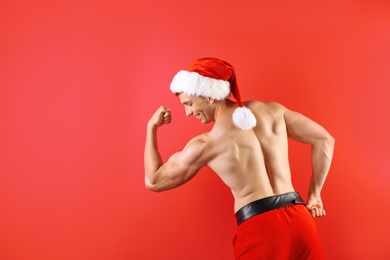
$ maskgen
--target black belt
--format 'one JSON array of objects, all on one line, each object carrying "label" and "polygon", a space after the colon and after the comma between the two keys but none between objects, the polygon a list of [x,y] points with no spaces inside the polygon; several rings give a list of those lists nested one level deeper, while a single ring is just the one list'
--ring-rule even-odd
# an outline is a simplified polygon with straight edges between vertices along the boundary
[{"label": "black belt", "polygon": [[262,213],[275,209],[287,206],[298,204],[306,204],[297,192],[290,192],[284,194],[272,196],[260,199],[252,202],[246,205],[237,211],[235,215],[236,215],[237,225],[239,225],[249,218]]}]

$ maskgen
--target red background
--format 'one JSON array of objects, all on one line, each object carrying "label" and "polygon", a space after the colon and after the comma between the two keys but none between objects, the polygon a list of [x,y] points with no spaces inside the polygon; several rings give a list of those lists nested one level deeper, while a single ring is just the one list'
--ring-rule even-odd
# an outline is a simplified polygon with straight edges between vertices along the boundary
[{"label": "red background", "polygon": [[[232,259],[232,240],[235,228],[231,193],[209,169],[203,169],[193,181],[173,191],[157,194],[145,190],[143,182],[143,151],[146,122],[157,107],[163,105],[171,107],[174,118],[172,125],[162,127],[159,133],[161,152],[165,158],[183,147],[192,136],[210,129],[211,125],[200,125],[197,120],[185,117],[183,108],[169,90],[169,84],[174,74],[188,65],[193,59],[205,56],[214,56],[227,60],[235,66],[243,99],[274,100],[303,113],[325,126],[336,139],[334,162],[323,195],[328,217],[316,220],[328,259],[390,259],[388,242],[390,211],[389,206],[389,157],[390,13],[389,1],[327,1],[321,4],[314,1],[124,1],[35,1],[7,0],[0,2],[0,259]],[[295,186],[305,198],[310,174],[310,149],[291,141],[291,161]]]}]

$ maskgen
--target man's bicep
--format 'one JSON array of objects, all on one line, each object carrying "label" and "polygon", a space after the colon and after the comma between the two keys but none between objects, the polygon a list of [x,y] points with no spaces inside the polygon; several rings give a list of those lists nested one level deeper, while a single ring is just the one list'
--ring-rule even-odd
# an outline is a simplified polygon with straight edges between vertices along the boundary
[{"label": "man's bicep", "polygon": [[164,189],[171,189],[181,185],[192,179],[202,166],[196,158],[196,154],[189,153],[188,148],[172,155],[160,168],[157,173],[158,177],[157,183]]},{"label": "man's bicep", "polygon": [[313,143],[317,140],[323,138],[327,133],[325,129],[320,125],[314,121],[299,113],[290,110],[286,110],[284,114],[284,118],[286,123],[287,131],[289,137],[297,141],[305,143]]}]

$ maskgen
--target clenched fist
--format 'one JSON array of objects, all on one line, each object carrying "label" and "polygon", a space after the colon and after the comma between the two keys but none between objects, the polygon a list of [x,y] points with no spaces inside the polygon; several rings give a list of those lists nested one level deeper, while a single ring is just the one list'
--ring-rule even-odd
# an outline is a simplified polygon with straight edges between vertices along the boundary
[{"label": "clenched fist", "polygon": [[167,124],[171,123],[172,118],[171,115],[170,108],[167,108],[163,106],[160,106],[155,112],[150,119],[148,123],[148,126],[155,126],[159,127],[165,124]]}]

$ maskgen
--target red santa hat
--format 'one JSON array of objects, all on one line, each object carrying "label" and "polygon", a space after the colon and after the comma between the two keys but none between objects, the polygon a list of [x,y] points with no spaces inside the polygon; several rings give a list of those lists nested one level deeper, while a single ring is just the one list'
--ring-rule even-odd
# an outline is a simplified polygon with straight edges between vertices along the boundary
[{"label": "red santa hat", "polygon": [[234,69],[228,62],[214,58],[203,58],[195,60],[186,70],[179,71],[174,77],[170,86],[171,91],[174,93],[184,93],[188,95],[213,98],[217,100],[223,100],[229,97],[230,93],[232,94],[238,104],[238,108],[234,112],[232,116],[234,124],[239,128],[243,130],[248,130],[254,128],[256,125],[256,119],[252,112],[242,104],[242,103]]}]

